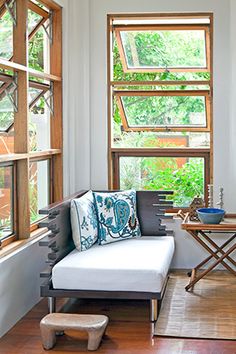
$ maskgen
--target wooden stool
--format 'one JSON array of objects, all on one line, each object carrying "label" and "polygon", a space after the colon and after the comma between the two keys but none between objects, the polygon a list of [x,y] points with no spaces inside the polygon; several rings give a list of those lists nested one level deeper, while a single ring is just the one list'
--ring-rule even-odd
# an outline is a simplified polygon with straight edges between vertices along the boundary
[{"label": "wooden stool", "polygon": [[99,347],[102,337],[105,332],[108,322],[108,317],[104,315],[91,315],[60,313],[53,313],[47,315],[41,320],[40,325],[43,347],[47,350],[53,348],[56,342],[56,332],[67,330],[85,330],[88,334],[88,350],[95,350]]}]

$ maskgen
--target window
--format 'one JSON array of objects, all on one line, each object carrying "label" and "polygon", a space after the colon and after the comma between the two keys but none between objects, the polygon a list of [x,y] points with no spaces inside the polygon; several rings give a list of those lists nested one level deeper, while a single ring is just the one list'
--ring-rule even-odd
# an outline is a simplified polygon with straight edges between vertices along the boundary
[{"label": "window", "polygon": [[3,245],[7,244],[13,240],[28,238],[31,232],[38,227],[38,223],[42,216],[37,212],[43,207],[62,198],[62,79],[61,58],[62,32],[61,7],[51,0],[34,1],[20,0],[6,0],[1,2],[0,9],[0,240]]},{"label": "window", "polygon": [[38,221],[42,216],[38,213],[40,209],[46,206],[50,203],[51,198],[50,197],[51,188],[50,183],[50,161],[47,159],[43,160],[34,162],[30,162],[29,171],[29,184],[30,206],[30,219],[32,223]]},{"label": "window", "polygon": [[209,57],[206,50],[209,40],[209,32],[207,26],[199,25],[179,25],[173,24],[165,25],[149,25],[139,26],[137,25],[120,27],[116,27],[115,34],[124,71],[129,72],[148,72],[152,71],[156,72],[167,68],[172,72],[181,71],[209,71]]},{"label": "window", "polygon": [[213,16],[210,12],[203,14],[180,14],[108,15],[108,124],[109,138],[108,142],[109,150],[109,188],[131,188],[151,190],[174,190],[174,206],[179,207],[187,207],[195,196],[200,196],[206,199],[207,186],[212,180],[212,148],[213,144],[212,133],[212,36]]},{"label": "window", "polygon": [[127,131],[151,131],[161,131],[165,130],[178,131],[210,131],[209,122],[209,94],[208,90],[204,91],[184,91],[178,90],[166,91],[143,91],[115,91],[114,94],[116,96],[124,130]]}]

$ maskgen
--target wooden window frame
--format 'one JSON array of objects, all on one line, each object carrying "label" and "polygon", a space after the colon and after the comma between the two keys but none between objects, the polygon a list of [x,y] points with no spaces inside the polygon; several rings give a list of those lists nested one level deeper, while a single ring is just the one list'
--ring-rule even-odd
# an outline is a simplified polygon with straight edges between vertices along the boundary
[{"label": "wooden window frame", "polygon": [[[129,132],[139,132],[143,131],[156,132],[161,132],[165,131],[170,132],[210,132],[211,125],[210,114],[210,90],[172,90],[150,91],[146,90],[146,91],[141,90],[137,91],[123,91],[119,90],[117,91],[113,91],[113,96],[115,96],[117,100],[117,103],[121,118],[123,126],[124,131]],[[128,120],[122,100],[124,96],[132,97],[136,97],[140,96],[145,97],[162,97],[166,96],[170,97],[177,96],[177,97],[182,96],[186,97],[195,96],[205,97],[206,126],[192,126],[188,125],[184,126],[173,125],[159,126],[154,127],[150,126],[129,126]]]},{"label": "wooden window frame", "polygon": [[[16,0],[16,25],[13,29],[13,56],[12,60],[0,59],[0,68],[10,70],[17,74],[18,78],[18,87],[17,92],[18,106],[18,110],[14,115],[14,128],[16,133],[14,140],[14,153],[8,154],[0,155],[0,163],[11,162],[15,165],[15,176],[14,201],[16,206],[15,213],[15,234],[1,241],[4,246],[17,239],[26,239],[30,237],[32,229],[30,222],[29,178],[29,162],[50,159],[51,163],[50,171],[51,173],[50,183],[51,193],[51,202],[55,202],[61,200],[63,196],[63,180],[62,157],[63,142],[62,131],[62,8],[55,2],[51,0],[40,0],[52,13],[52,24],[53,40],[50,46],[50,73],[41,72],[30,68],[28,65],[28,41],[30,38],[26,36],[27,30],[27,16],[29,8],[43,16],[43,20],[47,20],[49,13],[30,1],[24,0]],[[46,92],[49,88],[49,84],[42,84],[32,80],[28,81],[29,75],[52,82],[54,87],[53,93],[54,111],[50,118],[50,132],[51,148],[47,150],[32,152],[29,149],[28,114],[29,110],[28,93],[28,86],[42,89]],[[4,11],[4,4],[1,4],[0,11]],[[6,81],[10,80],[7,74]],[[37,32],[34,28],[34,34]]]},{"label": "wooden window frame", "polygon": [[[213,93],[213,13],[209,12],[200,12],[196,13],[150,13],[142,14],[138,13],[128,14],[107,14],[107,88],[108,136],[108,186],[111,190],[119,188],[119,166],[118,161],[121,156],[161,156],[172,157],[176,156],[193,157],[203,157],[205,161],[205,185],[204,189],[206,206],[207,204],[207,183],[213,183]],[[207,106],[208,112],[208,129],[210,137],[210,144],[209,148],[144,148],[136,148],[132,149],[126,148],[113,148],[112,126],[113,122],[113,92],[119,88],[119,90],[128,90],[135,86],[144,86],[156,89],[158,85],[173,86],[181,85],[190,86],[194,85],[203,86],[207,85],[209,88],[207,96],[209,97]],[[178,80],[168,81],[161,80],[151,81],[115,81],[113,78],[113,66],[112,62],[114,33],[119,31],[124,26],[127,30],[127,26],[114,24],[115,20],[128,20],[137,21],[147,19],[156,20],[157,18],[180,19],[209,19],[209,24],[200,25],[206,28],[206,42],[207,69],[202,71],[209,71],[210,75],[210,80],[192,80],[182,81]],[[123,73],[128,72],[125,67],[125,63],[123,63]],[[122,56],[121,47],[119,51],[122,63]],[[153,72],[149,69],[142,72]],[[180,72],[186,72],[181,68]],[[134,72],[141,72],[135,69]],[[198,69],[193,71],[200,72]]]},{"label": "wooden window frame", "polygon": [[[40,28],[49,18],[50,13],[41,8],[36,4],[29,0],[28,5],[28,10],[30,10],[36,13],[42,17],[42,18],[31,31],[28,35],[28,41],[35,35]],[[29,80],[29,87],[33,87],[42,90],[42,92],[30,102],[29,108],[32,109],[39,99],[50,89],[50,85],[44,84],[46,83],[41,83],[33,80]],[[4,83],[0,88],[0,99],[6,88],[7,89],[9,85],[10,86],[13,81],[13,77],[11,75],[3,73],[0,73],[0,80],[4,82]],[[3,5],[0,9],[0,19],[6,11],[6,7]],[[3,130],[0,129],[1,134],[3,132],[9,132],[14,124],[14,119],[12,123],[7,129]],[[8,60],[6,61],[13,61],[13,56]],[[8,0],[7,0],[3,2],[8,2]]]},{"label": "wooden window frame", "polygon": [[41,16],[43,18],[48,19],[49,17],[49,12],[48,12],[41,7],[40,7],[35,3],[30,0],[28,4],[28,9],[29,9],[34,12]]},{"label": "wooden window frame", "polygon": [[[204,149],[182,148],[176,149],[178,148],[162,148],[164,149],[156,148],[113,148],[111,152],[112,155],[114,183],[113,186],[114,190],[120,190],[120,182],[119,178],[120,172],[120,157],[159,157],[180,158],[178,157],[187,158],[204,158],[204,183],[205,181],[204,190],[204,194],[206,201],[207,199],[208,187],[207,187],[210,182],[210,153],[209,149]],[[178,208],[174,208],[177,210]]]},{"label": "wooden window frame", "polygon": [[[175,24],[171,25],[171,24],[166,25],[160,24],[158,25],[116,25],[114,30],[116,38],[122,64],[124,73],[128,73],[137,72],[141,73],[160,72],[164,72],[167,70],[170,72],[209,72],[211,64],[210,61],[210,36],[209,25],[197,24],[187,24],[183,25]],[[190,30],[204,30],[205,34],[205,47],[206,63],[206,67],[169,67],[150,68],[144,67],[130,68],[128,65],[125,53],[125,50],[122,42],[121,33],[123,31],[161,31]]]}]

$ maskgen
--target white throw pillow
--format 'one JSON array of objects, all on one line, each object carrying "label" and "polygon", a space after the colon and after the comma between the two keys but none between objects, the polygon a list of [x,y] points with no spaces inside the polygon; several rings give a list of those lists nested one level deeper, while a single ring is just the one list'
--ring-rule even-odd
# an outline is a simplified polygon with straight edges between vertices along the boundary
[{"label": "white throw pillow", "polygon": [[71,202],[71,219],[72,235],[74,243],[76,247],[80,251],[84,251],[90,248],[98,239],[98,226],[97,215],[92,191],[88,191],[86,194],[79,198],[73,199]]}]

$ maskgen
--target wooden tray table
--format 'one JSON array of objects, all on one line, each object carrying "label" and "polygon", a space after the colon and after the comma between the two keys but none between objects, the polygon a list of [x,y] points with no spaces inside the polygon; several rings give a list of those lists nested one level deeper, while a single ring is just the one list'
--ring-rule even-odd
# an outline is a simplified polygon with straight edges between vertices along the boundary
[{"label": "wooden tray table", "polygon": [[[196,283],[214,269],[217,265],[221,264],[229,271],[236,276],[236,261],[230,256],[236,249],[236,214],[227,214],[224,219],[220,224],[203,224],[199,222],[194,222],[189,220],[189,212],[185,215],[181,210],[178,214],[183,220],[181,228],[187,231],[210,255],[197,265],[192,270],[189,275],[191,276],[189,284],[184,288],[188,291],[193,288]],[[215,233],[218,234],[224,235],[225,241],[222,245],[218,245],[212,238]],[[212,259],[215,261],[207,268],[200,272],[197,276],[197,271],[199,270]],[[228,246],[227,250],[224,249]]]}]

